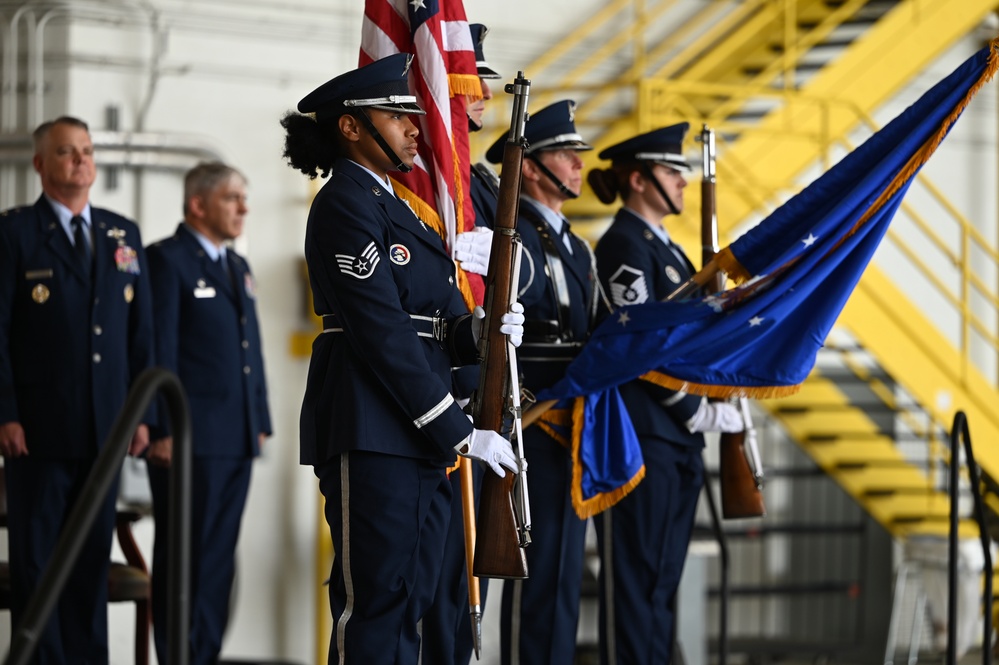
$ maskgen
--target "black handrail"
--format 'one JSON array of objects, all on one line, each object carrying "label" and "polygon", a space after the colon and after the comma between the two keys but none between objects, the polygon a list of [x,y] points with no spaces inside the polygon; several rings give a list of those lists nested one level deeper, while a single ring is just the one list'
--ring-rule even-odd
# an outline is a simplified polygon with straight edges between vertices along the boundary
[{"label": "black handrail", "polygon": [[[719,665],[726,665],[729,645],[728,638],[728,613],[730,594],[729,578],[730,562],[730,556],[725,531],[722,526],[721,517],[710,485],[705,485],[705,493],[711,519],[712,529],[719,546],[721,563],[720,570],[718,658]],[[676,636],[674,631],[674,642]]]},{"label": "black handrail", "polygon": [[152,401],[161,389],[169,413],[173,440],[170,486],[171,497],[169,571],[168,628],[171,665],[187,665],[189,660],[188,637],[190,562],[191,423],[186,396],[177,376],[163,368],[150,368],[139,376],[130,391],[99,454],[40,580],[11,639],[11,647],[4,665],[26,665],[35,651],[38,639],[54,608],[99,511],[121,466],[134,433]]},{"label": "black handrail", "polygon": [[993,568],[989,534],[985,518],[984,502],[981,495],[979,470],[974,458],[971,439],[966,415],[961,410],[955,414],[951,435],[950,486],[950,519],[948,573],[948,611],[947,664],[953,665],[957,664],[957,571],[958,537],[958,496],[959,441],[963,440],[976,521],[978,523],[985,564],[984,569],[983,625],[982,658],[984,665],[990,665],[992,651],[991,646],[993,587]]}]

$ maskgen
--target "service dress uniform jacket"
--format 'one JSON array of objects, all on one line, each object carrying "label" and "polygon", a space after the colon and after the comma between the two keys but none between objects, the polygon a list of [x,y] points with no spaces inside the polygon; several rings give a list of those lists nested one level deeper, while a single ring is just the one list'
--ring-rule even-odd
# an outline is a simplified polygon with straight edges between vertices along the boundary
[{"label": "service dress uniform jacket", "polygon": [[445,469],[455,461],[454,447],[471,433],[472,425],[451,394],[451,368],[477,361],[468,312],[456,284],[456,268],[437,233],[423,224],[384,182],[354,162],[338,158],[333,175],[314,200],[308,222],[305,247],[316,313],[323,316],[324,332],[315,339],[301,418],[301,462],[314,465],[324,496],[336,557],[331,575],[330,592],[335,627],[331,639],[331,663],[338,656],[346,663],[416,663],[419,656],[418,622],[432,602],[439,576],[450,512],[451,489]]},{"label": "service dress uniform jacket", "polygon": [[470,191],[475,217],[475,226],[494,229],[498,202],[499,179],[496,173],[486,164],[476,163],[471,167],[470,184]]},{"label": "service dress uniform jacket", "polygon": [[[223,259],[212,260],[189,227],[182,223],[174,235],[147,248],[153,290],[158,364],[176,373],[186,391],[191,414],[193,451],[191,592],[191,662],[198,665],[217,662],[227,620],[239,529],[249,487],[252,458],[259,454],[259,435],[272,433],[253,278],[246,260],[230,248]],[[156,529],[153,557],[153,614],[157,653],[161,662],[167,662],[167,560],[169,541],[169,469],[149,465]],[[165,435],[166,429],[153,434]]]},{"label": "service dress uniform jacket", "polygon": [[[620,390],[639,439],[646,468],[646,478],[623,500],[595,517],[601,556],[601,662],[647,665],[671,662],[673,635],[673,601],[682,570],[704,476],[702,454],[704,435],[690,433],[685,424],[697,411],[703,398],[663,388],[637,379],[622,386]],[[615,308],[655,300],[662,300],[693,275],[694,269],[681,249],[655,232],[647,222],[626,207],[621,209],[595,249],[600,277]]]},{"label": "service dress uniform jacket", "polygon": [[[529,464],[532,529],[532,544],[525,550],[530,579],[504,584],[501,623],[502,642],[501,659],[504,665],[523,665],[571,662],[575,647],[585,542],[585,520],[580,519],[571,505],[572,462],[569,450],[536,425],[524,430],[525,454]],[[593,255],[585,241],[568,231],[568,222],[564,222],[572,251],[544,218],[536,202],[522,196],[520,202],[518,228],[523,244],[519,299],[525,309],[525,336],[517,355],[524,387],[535,394],[559,380],[586,340],[598,313],[598,291]]]},{"label": "service dress uniform jacket", "polygon": [[[150,290],[146,259],[137,225],[114,212],[91,207],[91,266],[83,265],[49,201],[43,194],[34,205],[9,211],[0,216],[0,423],[19,422],[24,430],[29,456],[5,459],[8,502],[12,591],[12,619],[16,625],[57,540],[58,534],[137,375],[153,365],[154,353]],[[109,493],[59,604],[40,641],[36,663],[107,662],[107,578],[117,490],[117,483]]]}]

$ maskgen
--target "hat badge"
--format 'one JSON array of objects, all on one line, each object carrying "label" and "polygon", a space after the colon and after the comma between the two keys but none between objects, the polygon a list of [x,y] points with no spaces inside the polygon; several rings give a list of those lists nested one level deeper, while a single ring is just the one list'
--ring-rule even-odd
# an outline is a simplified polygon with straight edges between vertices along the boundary
[{"label": "hat badge", "polygon": [[407,75],[411,66],[414,56],[410,53],[407,58],[406,63],[403,70],[402,75],[405,76]]},{"label": "hat badge", "polygon": [[576,105],[574,101],[568,101],[568,107],[569,121],[574,122],[575,113]]}]

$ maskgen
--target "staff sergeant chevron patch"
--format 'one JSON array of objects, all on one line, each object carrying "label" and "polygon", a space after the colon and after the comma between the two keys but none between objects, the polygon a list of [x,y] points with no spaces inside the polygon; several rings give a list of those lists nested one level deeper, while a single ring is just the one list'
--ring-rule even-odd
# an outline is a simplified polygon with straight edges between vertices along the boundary
[{"label": "staff sergeant chevron patch", "polygon": [[336,254],[337,262],[342,273],[360,279],[366,279],[371,276],[380,260],[380,256],[373,241],[357,256],[342,254]]}]

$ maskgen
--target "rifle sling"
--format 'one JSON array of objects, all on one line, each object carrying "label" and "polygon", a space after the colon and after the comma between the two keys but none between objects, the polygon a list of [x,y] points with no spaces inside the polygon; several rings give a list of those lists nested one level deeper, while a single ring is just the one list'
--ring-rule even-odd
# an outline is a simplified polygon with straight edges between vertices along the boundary
[{"label": "rifle sling", "polygon": [[480,163],[475,163],[472,167],[472,175],[480,179],[485,185],[492,195],[498,198],[499,192],[499,179],[494,171],[484,164]]},{"label": "rifle sling", "polygon": [[548,335],[544,341],[571,341],[573,336],[568,324],[571,316],[571,300],[562,259],[555,243],[556,236],[547,222],[542,218],[529,209],[521,208],[521,215],[534,225],[540,238],[553,289],[556,308],[557,332],[554,336]]}]

